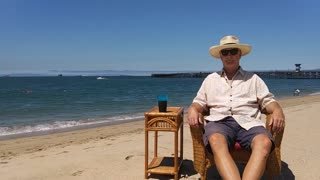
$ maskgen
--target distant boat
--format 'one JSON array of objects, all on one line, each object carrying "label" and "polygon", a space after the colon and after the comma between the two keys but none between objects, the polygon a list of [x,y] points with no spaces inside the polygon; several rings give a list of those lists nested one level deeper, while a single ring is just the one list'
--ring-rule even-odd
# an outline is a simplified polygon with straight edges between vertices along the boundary
[{"label": "distant boat", "polygon": [[96,78],[98,80],[103,80],[108,78],[102,77],[101,76]]}]

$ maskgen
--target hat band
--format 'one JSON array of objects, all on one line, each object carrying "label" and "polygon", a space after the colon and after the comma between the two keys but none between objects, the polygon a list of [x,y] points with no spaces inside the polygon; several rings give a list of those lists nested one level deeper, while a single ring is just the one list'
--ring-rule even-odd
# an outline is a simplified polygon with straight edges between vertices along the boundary
[{"label": "hat band", "polygon": [[224,45],[235,44],[237,43],[225,43],[227,44],[222,44]]}]

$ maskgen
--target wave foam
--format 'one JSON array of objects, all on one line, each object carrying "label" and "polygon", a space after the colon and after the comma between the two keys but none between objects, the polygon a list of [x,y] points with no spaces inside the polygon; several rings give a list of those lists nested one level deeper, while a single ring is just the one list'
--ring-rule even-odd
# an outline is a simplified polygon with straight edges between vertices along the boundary
[{"label": "wave foam", "polygon": [[123,115],[114,117],[95,119],[91,119],[75,121],[56,121],[52,123],[41,124],[33,125],[35,126],[28,125],[22,126],[4,127],[0,127],[0,137],[2,136],[6,136],[23,134],[30,133],[43,132],[57,130],[61,130],[69,128],[96,126],[102,125],[107,125],[111,123],[116,123],[121,121],[122,123],[127,121],[131,121],[135,120],[142,119],[144,116],[140,114],[136,114],[134,115]]},{"label": "wave foam", "polygon": [[309,94],[310,95],[320,95],[320,92],[317,92]]}]

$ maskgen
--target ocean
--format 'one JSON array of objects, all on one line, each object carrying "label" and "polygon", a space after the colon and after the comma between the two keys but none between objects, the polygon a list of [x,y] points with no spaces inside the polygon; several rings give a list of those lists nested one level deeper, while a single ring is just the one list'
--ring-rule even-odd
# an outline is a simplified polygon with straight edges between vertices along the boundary
[{"label": "ocean", "polygon": [[[49,76],[47,77],[0,77],[0,139],[64,131],[75,129],[102,126],[140,120],[144,119],[144,112],[157,105],[156,95],[164,94],[168,95],[168,106],[183,106],[187,110],[204,78],[153,78],[149,76],[108,76],[104,77],[88,76]],[[271,92],[279,99],[293,96],[294,89],[299,89],[301,96],[316,94],[320,94],[320,79],[264,79]]]}]

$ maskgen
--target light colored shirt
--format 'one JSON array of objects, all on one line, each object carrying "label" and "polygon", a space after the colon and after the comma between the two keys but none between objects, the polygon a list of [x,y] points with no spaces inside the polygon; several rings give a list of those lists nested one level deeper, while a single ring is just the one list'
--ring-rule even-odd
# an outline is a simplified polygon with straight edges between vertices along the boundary
[{"label": "light colored shirt", "polygon": [[237,72],[231,80],[229,80],[223,71],[213,73],[207,76],[203,82],[196,96],[193,101],[210,110],[210,115],[204,118],[209,121],[218,121],[224,119],[225,117],[232,116],[240,126],[247,130],[256,126],[265,126],[265,123],[261,119],[261,110],[265,108],[271,102],[275,101],[273,94],[269,92],[268,88],[262,79],[257,75],[253,73],[245,71],[240,67]]}]

